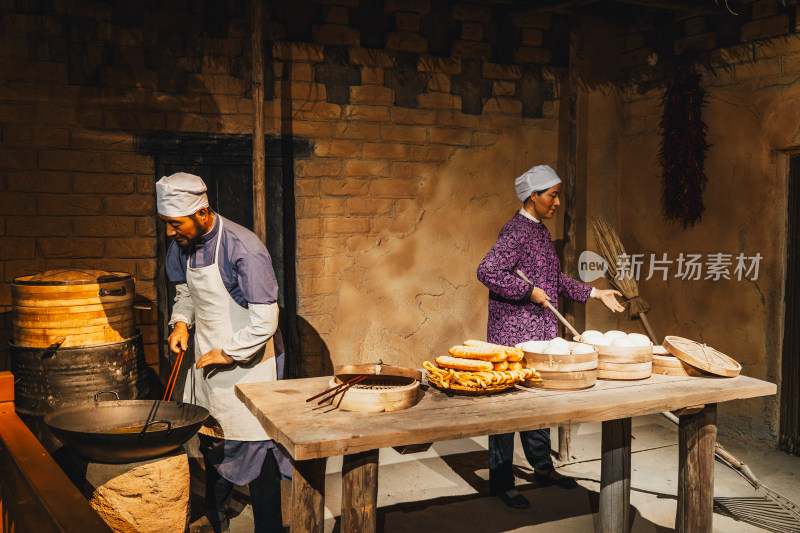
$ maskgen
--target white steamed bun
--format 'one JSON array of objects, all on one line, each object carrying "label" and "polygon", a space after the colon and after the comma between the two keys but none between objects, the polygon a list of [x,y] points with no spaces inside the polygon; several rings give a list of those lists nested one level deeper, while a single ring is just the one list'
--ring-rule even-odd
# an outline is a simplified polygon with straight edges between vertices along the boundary
[{"label": "white steamed bun", "polygon": [[548,341],[538,341],[532,340],[522,343],[518,344],[517,347],[521,348],[523,351],[537,353],[543,353],[543,350],[548,346]]},{"label": "white steamed bun", "polygon": [[630,347],[637,346],[634,340],[629,339],[626,334],[626,336],[618,337],[611,340],[610,346],[615,347]]},{"label": "white steamed bun", "polygon": [[637,333],[629,333],[627,336],[629,340],[633,341],[636,346],[649,346],[651,343],[650,339],[645,335]]},{"label": "white steamed bun", "polygon": [[626,333],[618,330],[609,330],[604,333],[604,337],[608,338],[606,339],[611,339],[619,337],[626,337],[627,335]]},{"label": "white steamed bun", "polygon": [[583,343],[578,343],[573,346],[572,350],[572,354],[588,354],[594,352],[595,348],[587,344]]}]

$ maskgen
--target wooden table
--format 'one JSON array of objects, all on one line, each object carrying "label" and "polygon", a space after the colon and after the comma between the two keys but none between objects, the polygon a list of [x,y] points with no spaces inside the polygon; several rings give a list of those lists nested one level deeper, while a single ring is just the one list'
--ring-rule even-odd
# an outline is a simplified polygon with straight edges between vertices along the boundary
[{"label": "wooden table", "polygon": [[564,424],[602,422],[602,443],[600,509],[600,527],[603,532],[626,532],[629,516],[631,460],[631,417],[695,407],[680,414],[677,532],[712,531],[714,445],[716,438],[716,404],[720,402],[776,394],[775,384],[743,376],[732,378],[678,377],[654,375],[642,381],[598,381],[595,387],[580,391],[515,390],[487,397],[449,396],[431,387],[418,404],[408,410],[386,413],[361,413],[344,411],[304,400],[328,388],[331,377],[325,377],[239,385],[235,392],[261,422],[267,432],[288,450],[294,460],[292,533],[323,532],[325,463],[327,457],[343,455],[341,532],[372,532],[376,531],[378,452],[381,448],[553,427]]}]

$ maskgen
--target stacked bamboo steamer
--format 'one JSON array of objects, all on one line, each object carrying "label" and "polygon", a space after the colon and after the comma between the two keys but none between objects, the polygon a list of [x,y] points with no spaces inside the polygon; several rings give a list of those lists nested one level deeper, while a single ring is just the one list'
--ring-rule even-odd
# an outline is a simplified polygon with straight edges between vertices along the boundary
[{"label": "stacked bamboo steamer", "polygon": [[541,380],[537,381],[522,381],[524,386],[536,388],[556,390],[579,390],[589,388],[595,385],[598,377],[598,348],[582,343],[570,342],[561,339],[558,348],[551,348],[553,341],[529,341],[515,346],[523,350],[527,366],[534,369],[539,373]]},{"label": "stacked bamboo steamer", "polygon": [[[584,332],[581,337],[584,342],[596,347],[598,351],[598,379],[611,380],[639,380],[648,378],[652,375],[653,345],[645,336],[638,334],[627,334],[619,331],[613,330],[602,334],[598,332]],[[615,345],[615,339],[626,339],[625,345]],[[635,340],[630,340],[635,336]]]},{"label": "stacked bamboo steamer", "polygon": [[673,355],[663,346],[653,346],[653,374],[676,376],[701,376],[702,372],[688,364],[682,361]]},{"label": "stacked bamboo steamer", "polygon": [[135,336],[135,322],[133,309],[134,281],[130,274],[122,272],[108,272],[96,270],[54,270],[34,275],[18,277],[12,282],[12,298],[14,342],[17,346],[39,348],[45,348],[55,345],[62,347],[86,347],[120,342]]}]

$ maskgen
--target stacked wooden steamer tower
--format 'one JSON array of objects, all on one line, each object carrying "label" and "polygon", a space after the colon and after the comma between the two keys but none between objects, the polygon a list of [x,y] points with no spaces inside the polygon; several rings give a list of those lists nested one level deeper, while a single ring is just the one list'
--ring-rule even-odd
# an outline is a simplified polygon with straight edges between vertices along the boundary
[{"label": "stacked wooden steamer tower", "polygon": [[136,330],[133,307],[134,281],[129,273],[91,270],[55,270],[17,278],[12,283],[13,339],[11,343],[11,368],[15,378],[16,411],[50,452],[61,446],[41,421],[46,413],[93,400],[98,391],[115,390],[121,399],[143,398],[149,391],[141,332]]}]

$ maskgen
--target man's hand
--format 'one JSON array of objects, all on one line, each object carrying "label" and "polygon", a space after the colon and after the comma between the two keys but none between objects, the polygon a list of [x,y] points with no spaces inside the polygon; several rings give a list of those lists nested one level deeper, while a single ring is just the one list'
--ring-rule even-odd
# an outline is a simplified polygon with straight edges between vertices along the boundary
[{"label": "man's hand", "polygon": [[231,357],[224,353],[224,351],[220,349],[214,349],[204,354],[197,362],[195,367],[199,369],[211,365],[227,365],[233,363],[234,361]]},{"label": "man's hand", "polygon": [[534,287],[530,297],[531,301],[539,305],[543,305],[545,301],[550,301],[551,299],[542,288]]},{"label": "man's hand", "polygon": [[177,353],[181,350],[185,350],[188,349],[188,344],[189,336],[187,324],[183,322],[176,322],[172,332],[168,338],[169,347],[172,352]]},{"label": "man's hand", "polygon": [[599,300],[609,309],[613,312],[620,312],[624,310],[624,307],[616,300],[615,295],[622,297],[622,294],[616,290],[607,289],[603,290],[599,289],[595,289],[595,299]]}]

